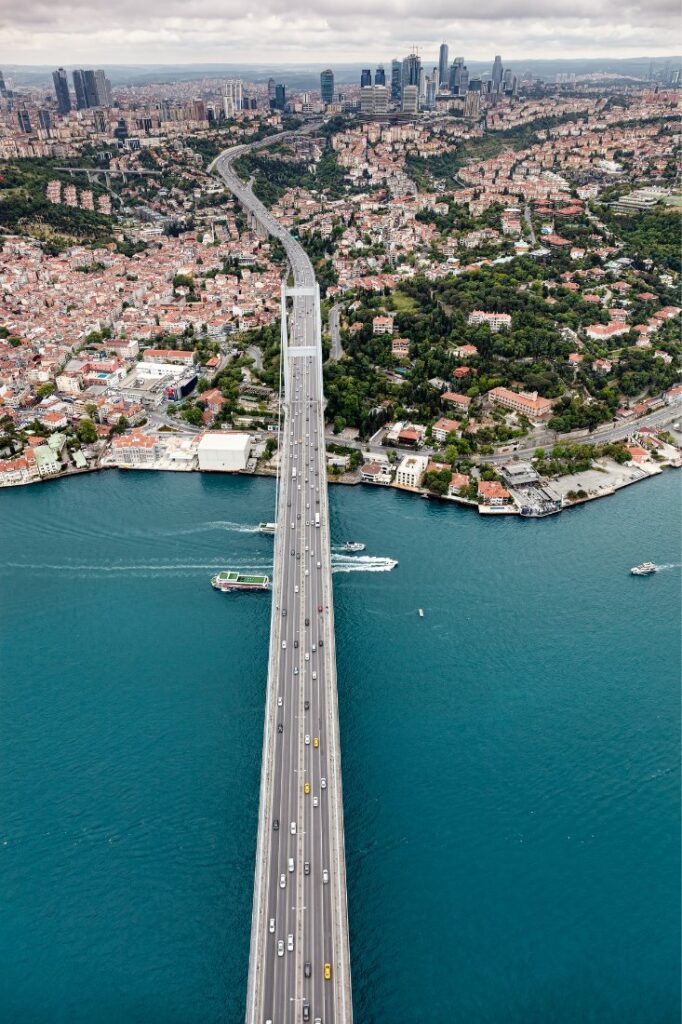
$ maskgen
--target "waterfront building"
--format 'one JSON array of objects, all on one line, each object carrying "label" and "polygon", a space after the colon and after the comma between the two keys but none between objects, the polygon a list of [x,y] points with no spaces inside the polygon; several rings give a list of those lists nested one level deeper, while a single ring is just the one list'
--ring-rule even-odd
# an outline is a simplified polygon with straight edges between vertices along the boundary
[{"label": "waterfront building", "polygon": [[397,469],[396,476],[396,484],[403,487],[417,489],[426,470],[429,460],[427,456],[417,455],[407,455],[402,460]]},{"label": "waterfront building", "polygon": [[493,507],[498,507],[509,503],[511,499],[511,495],[499,481],[490,481],[480,480],[478,486],[478,496],[481,503]]},{"label": "waterfront building", "polygon": [[218,472],[236,472],[243,471],[246,467],[250,453],[251,441],[250,434],[232,431],[206,432],[201,439],[198,446],[198,455],[199,469],[203,471]]}]

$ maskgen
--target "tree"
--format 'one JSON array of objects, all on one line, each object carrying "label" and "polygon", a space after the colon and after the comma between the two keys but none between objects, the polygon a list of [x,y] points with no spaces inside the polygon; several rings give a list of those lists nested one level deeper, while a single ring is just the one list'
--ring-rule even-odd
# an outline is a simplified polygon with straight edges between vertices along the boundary
[{"label": "tree", "polygon": [[92,420],[88,418],[85,418],[80,421],[77,431],[78,436],[81,442],[85,444],[90,444],[96,442],[98,438],[98,435],[96,427]]},{"label": "tree", "polygon": [[53,394],[55,390],[55,384],[52,382],[45,382],[39,386],[36,392],[37,397],[41,399],[45,398]]}]

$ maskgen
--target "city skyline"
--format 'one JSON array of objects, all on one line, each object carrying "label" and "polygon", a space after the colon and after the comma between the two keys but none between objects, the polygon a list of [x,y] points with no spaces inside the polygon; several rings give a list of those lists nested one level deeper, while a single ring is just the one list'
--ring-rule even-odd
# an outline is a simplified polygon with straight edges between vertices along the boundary
[{"label": "city skyline", "polygon": [[602,0],[598,4],[556,2],[542,10],[535,0],[527,0],[510,12],[495,0],[485,0],[470,14],[453,20],[445,15],[441,0],[430,0],[415,14],[405,10],[398,0],[381,0],[369,14],[363,6],[341,12],[322,2],[312,15],[307,8],[293,4],[284,13],[278,3],[266,2],[255,19],[234,3],[187,5],[174,3],[139,5],[123,3],[113,8],[96,3],[49,8],[7,0],[0,63],[65,65],[122,62],[178,63],[248,60],[276,63],[305,63],[311,54],[326,63],[389,60],[392,55],[417,48],[426,64],[437,63],[440,44],[448,43],[451,53],[465,51],[474,60],[485,60],[501,49],[509,60],[592,58],[614,59],[645,55],[653,57],[670,55],[669,39],[676,38],[677,7],[668,0],[658,0],[645,11],[618,6],[614,0]]}]

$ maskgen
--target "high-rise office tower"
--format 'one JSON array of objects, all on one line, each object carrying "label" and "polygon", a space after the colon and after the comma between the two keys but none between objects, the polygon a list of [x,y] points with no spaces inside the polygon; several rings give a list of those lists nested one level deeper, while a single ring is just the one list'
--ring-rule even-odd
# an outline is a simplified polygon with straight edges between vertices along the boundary
[{"label": "high-rise office tower", "polygon": [[466,95],[469,85],[469,72],[467,66],[463,65],[461,68],[458,95]]},{"label": "high-rise office tower", "polygon": [[448,82],[448,65],[449,49],[447,43],[442,43],[439,52],[438,79],[438,86],[447,86]]},{"label": "high-rise office tower", "polygon": [[419,110],[419,93],[417,84],[408,84],[403,86],[402,95],[402,112],[410,114],[416,114]]},{"label": "high-rise office tower", "polygon": [[88,104],[86,94],[84,78],[84,71],[76,69],[72,73],[72,75],[76,100],[76,108],[79,110],[88,108]]},{"label": "high-rise office tower", "polygon": [[385,70],[383,66],[376,67],[375,76],[375,85],[380,86],[385,86],[386,82]]},{"label": "high-rise office tower", "polygon": [[98,106],[99,102],[97,80],[95,71],[91,69],[87,69],[83,71],[83,79],[85,91],[86,105],[89,108]]},{"label": "high-rise office tower", "polygon": [[3,72],[0,69],[0,97],[6,97],[8,92],[5,81]]},{"label": "high-rise office tower", "polygon": [[361,73],[361,82],[360,80],[361,89],[372,85],[372,80],[371,69],[363,69]]},{"label": "high-rise office tower", "polygon": [[503,70],[501,56],[499,55],[495,55],[492,71],[492,89],[495,93],[500,91],[503,75]]},{"label": "high-rise office tower", "polygon": [[19,128],[26,133],[32,133],[32,128],[29,112],[26,110],[19,110],[17,113]]},{"label": "high-rise office tower", "polygon": [[434,69],[436,74],[430,78],[427,78],[426,87],[425,105],[426,109],[431,110],[435,109],[436,105],[437,81],[438,73],[438,69]]},{"label": "high-rise office tower", "polygon": [[95,71],[95,81],[97,102],[96,106],[108,107],[112,106],[113,102],[110,83],[103,70],[100,69]]},{"label": "high-rise office tower", "polygon": [[382,115],[388,113],[388,106],[389,92],[385,85],[375,85],[373,86],[366,86],[361,89],[360,109],[362,114],[370,116],[377,115]]},{"label": "high-rise office tower", "polygon": [[414,85],[419,89],[420,82],[421,60],[417,54],[413,53],[404,58],[402,65],[402,76],[401,83],[403,96],[406,85]]},{"label": "high-rise office tower", "polygon": [[51,129],[52,125],[52,121],[50,111],[46,109],[41,108],[38,112],[38,117],[40,128],[47,131]]},{"label": "high-rise office tower", "polygon": [[64,68],[59,68],[52,74],[58,109],[59,114],[66,114],[70,112],[71,108],[71,101],[69,91],[67,74]]},{"label": "high-rise office tower", "polygon": [[394,59],[391,64],[391,99],[395,102],[400,102],[402,90],[402,64],[400,60]]},{"label": "high-rise office tower", "polygon": [[269,102],[275,99],[276,82],[274,78],[269,78],[267,84],[268,96]]},{"label": "high-rise office tower", "polygon": [[464,63],[463,57],[456,57],[451,66],[449,72],[449,87],[451,92],[455,95],[459,95],[459,90],[461,78],[461,74]]},{"label": "high-rise office tower", "polygon": [[514,78],[513,74],[512,69],[508,68],[504,70],[502,82],[502,86],[505,93],[509,93],[513,92],[513,86]]},{"label": "high-rise office tower", "polygon": [[322,102],[326,104],[330,104],[333,102],[334,90],[334,75],[332,69],[327,69],[322,71],[320,77],[320,89]]},{"label": "high-rise office tower", "polygon": [[283,111],[286,105],[286,88],[284,84],[278,83],[275,87],[275,99],[274,104],[276,109]]}]

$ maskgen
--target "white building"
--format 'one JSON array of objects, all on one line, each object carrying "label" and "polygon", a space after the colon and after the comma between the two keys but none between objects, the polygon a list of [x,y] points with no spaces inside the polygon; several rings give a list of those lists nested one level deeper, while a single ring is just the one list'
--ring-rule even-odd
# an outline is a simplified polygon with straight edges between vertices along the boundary
[{"label": "white building", "polygon": [[398,467],[395,482],[400,486],[412,488],[418,488],[422,477],[426,470],[429,460],[427,456],[417,455],[407,455],[402,460]]},{"label": "white building", "polygon": [[200,471],[221,472],[236,472],[245,470],[248,461],[251,445],[251,436],[247,433],[228,431],[208,432],[201,438],[198,447],[198,455],[199,467]]}]

